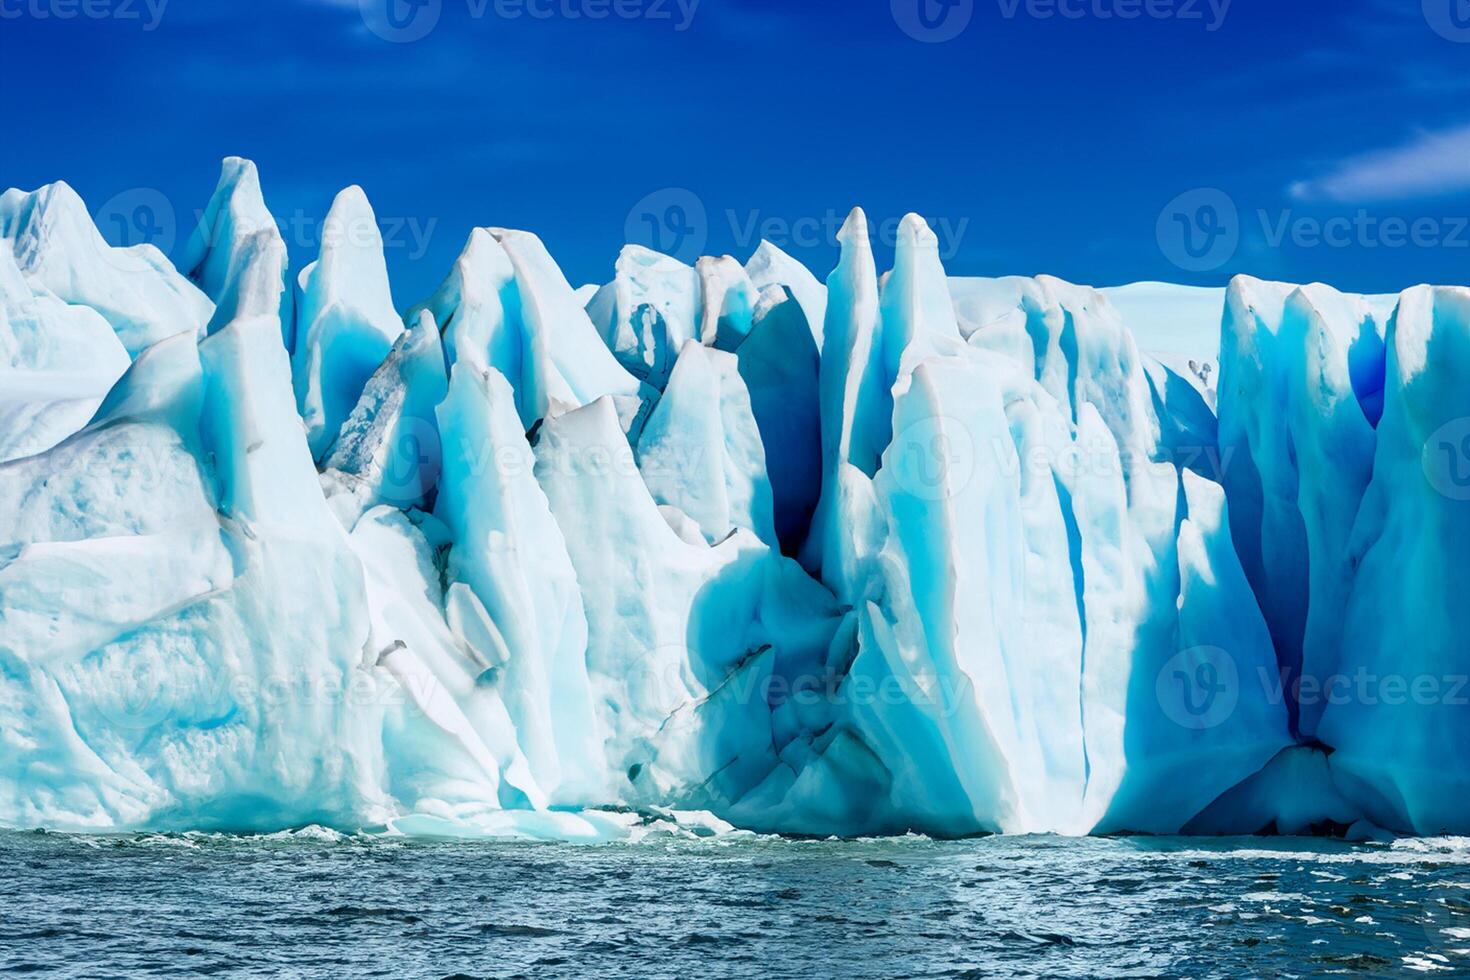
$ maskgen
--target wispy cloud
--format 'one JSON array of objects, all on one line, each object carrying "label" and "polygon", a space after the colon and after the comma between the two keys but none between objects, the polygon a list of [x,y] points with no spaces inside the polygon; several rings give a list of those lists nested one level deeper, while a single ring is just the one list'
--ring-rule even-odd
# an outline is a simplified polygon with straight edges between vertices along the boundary
[{"label": "wispy cloud", "polygon": [[1340,161],[1319,177],[1296,182],[1289,187],[1292,198],[1305,201],[1357,202],[1418,199],[1444,196],[1470,190],[1470,124],[1446,130],[1422,134],[1404,145],[1370,152]]}]

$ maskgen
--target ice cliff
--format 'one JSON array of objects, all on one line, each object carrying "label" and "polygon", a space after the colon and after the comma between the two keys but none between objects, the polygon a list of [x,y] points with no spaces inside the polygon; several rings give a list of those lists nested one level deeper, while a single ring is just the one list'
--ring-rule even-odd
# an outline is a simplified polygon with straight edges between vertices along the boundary
[{"label": "ice cliff", "polygon": [[437,292],[399,316],[367,196],[349,187],[333,203],[320,253],[296,275],[251,163],[231,158],[178,267],[153,248],[110,249],[66,184],[0,196],[0,826],[267,830],[313,823],[423,833],[602,837],[615,810],[707,810],[742,828],[808,834],[1040,832],[1470,832],[1470,652],[1452,612],[1470,577],[1470,289],[1417,287],[1392,301],[1240,278],[1216,293],[1149,284],[1102,292],[1049,278],[949,279],[923,219],[903,220],[892,269],[880,277],[861,210],[840,231],[841,260],[825,284],[768,242],[743,267],[728,255],[685,263],[628,245],[605,286],[573,290],[539,239],[524,231],[478,228]]}]

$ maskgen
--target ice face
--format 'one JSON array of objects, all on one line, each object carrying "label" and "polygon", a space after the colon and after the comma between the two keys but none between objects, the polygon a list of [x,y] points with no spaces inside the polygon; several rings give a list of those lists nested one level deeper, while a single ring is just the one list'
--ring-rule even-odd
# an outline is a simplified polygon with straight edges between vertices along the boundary
[{"label": "ice face", "polygon": [[693,268],[677,260],[640,246],[627,245],[618,257],[614,281],[599,289],[585,307],[604,340],[626,369],[662,391],[685,342],[697,336],[700,313],[700,278]]},{"label": "ice face", "polygon": [[182,253],[180,266],[217,304],[208,328],[211,334],[239,317],[276,315],[280,321],[287,351],[295,346],[294,296],[288,278],[289,256],[276,223],[265,204],[256,167],[249,160],[233,157],[225,159],[217,187]]},{"label": "ice face", "polygon": [[40,287],[66,303],[89,308],[104,317],[130,356],[175,333],[202,330],[214,309],[207,297],[177,272],[158,249],[148,244],[123,249],[108,246],[94,225],[81,198],[66,183],[57,183],[28,194],[13,189],[0,196],[0,237],[11,250],[16,265],[34,289]]},{"label": "ice face", "polygon": [[494,679],[493,688],[503,692],[518,743],[540,788],[561,805],[591,805],[599,801],[608,781],[601,761],[602,725],[595,712],[586,656],[589,631],[576,576],[563,534],[534,475],[535,459],[520,426],[510,385],[494,368],[478,371],[467,361],[454,368],[448,397],[438,409],[445,450],[437,510],[453,538],[445,575],[451,589],[465,590],[457,606],[465,640]]},{"label": "ice face", "polygon": [[68,305],[42,287],[35,291],[22,275],[7,242],[0,242],[0,462],[46,451],[83,427],[130,364],[130,356],[106,319],[89,307]]},{"label": "ice face", "polygon": [[753,286],[763,293],[773,286],[785,287],[801,307],[817,350],[822,348],[827,298],[826,289],[807,268],[773,244],[763,240],[746,265],[745,270]]},{"label": "ice face", "polygon": [[638,464],[645,484],[658,504],[675,507],[694,520],[710,544],[718,544],[739,527],[752,532],[768,544],[777,546],[772,497],[761,434],[752,411],[750,395],[740,375],[737,358],[690,340],[685,344],[665,390],[640,434],[637,450]]},{"label": "ice face", "polygon": [[[1320,285],[1299,288],[1238,278],[1227,294],[1220,376],[1219,445],[1241,462],[1225,470],[1224,486],[1232,501],[1232,534],[1265,615],[1286,677],[1321,682],[1338,671],[1343,643],[1343,616],[1353,575],[1350,537],[1373,467],[1374,431],[1354,388],[1349,354],[1364,343],[1379,348],[1379,326],[1366,302]],[[1295,729],[1308,739],[1315,734],[1323,705],[1291,703]]]},{"label": "ice face", "polygon": [[388,356],[371,377],[359,401],[330,448],[323,464],[322,482],[331,505],[349,531],[361,515],[379,503],[405,510],[425,506],[437,482],[441,464],[442,442],[434,411],[444,400],[448,389],[444,352],[439,332],[431,314],[424,310],[412,328],[401,335]]},{"label": "ice face", "polygon": [[1470,432],[1465,373],[1470,367],[1470,289],[1417,287],[1404,293],[1389,325],[1382,417],[1376,428],[1371,475],[1351,533],[1348,564],[1353,571],[1345,602],[1334,610],[1342,617],[1340,666],[1331,684],[1319,728],[1319,739],[1333,747],[1332,770],[1343,791],[1379,826],[1431,833],[1463,833],[1465,794],[1470,787],[1470,773],[1457,750],[1470,732],[1470,714],[1464,703],[1467,646],[1450,610],[1466,586],[1465,548],[1470,539]]},{"label": "ice face", "polygon": [[339,193],[324,223],[320,259],[303,270],[299,278],[301,326],[296,344],[293,371],[298,404],[307,426],[309,444],[316,459],[322,459],[362,394],[366,384],[404,329],[392,302],[381,237],[373,211],[361,189],[354,186]]},{"label": "ice face", "polygon": [[475,229],[452,272],[432,298],[414,310],[429,310],[443,329],[449,363],[466,362],[481,369],[492,368],[510,381],[524,429],[529,430],[540,420],[568,411],[608,394],[629,402],[635,415],[641,392],[639,380],[625,370],[602,340],[578,297],[536,235],[502,229]]},{"label": "ice face", "polygon": [[351,187],[334,202],[321,254],[288,289],[288,259],[252,163],[231,158],[176,271],[156,249],[110,250],[65,185],[0,198],[0,826],[274,829],[318,821],[347,829],[599,839],[627,823],[596,808],[706,809],[742,828],[814,834],[1032,832],[1288,832],[1330,825],[1409,832],[1470,832],[1470,769],[1458,761],[1470,727],[1453,685],[1470,658],[1450,616],[1470,538],[1469,290],[1416,288],[1394,301],[1242,279],[1218,295],[1149,283],[1101,292],[1051,278],[949,279],[922,218],[901,222],[892,270],[880,279],[861,210],[840,231],[841,259],[826,285],[766,242],[744,267],[726,255],[687,264],[629,245],[608,284],[574,291],[538,238],[517,230],[478,228],[436,294],[398,318],[367,198]]},{"label": "ice face", "polygon": [[[822,487],[820,405],[817,397],[821,349],[811,333],[805,310],[786,286],[772,285],[762,293],[753,315],[751,333],[737,349],[736,366],[745,385],[763,449],[772,492],[775,530],[784,553],[798,555],[806,537]],[[821,304],[825,310],[825,292]]]}]

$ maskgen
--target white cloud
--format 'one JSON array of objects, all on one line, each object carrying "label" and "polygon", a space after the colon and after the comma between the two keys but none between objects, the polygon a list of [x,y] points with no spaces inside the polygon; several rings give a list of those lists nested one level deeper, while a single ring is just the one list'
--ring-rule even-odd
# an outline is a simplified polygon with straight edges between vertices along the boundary
[{"label": "white cloud", "polygon": [[1306,201],[1356,202],[1431,198],[1470,190],[1470,125],[1421,135],[1406,145],[1374,151],[1340,161],[1322,176],[1292,184],[1289,190],[1293,198]]}]

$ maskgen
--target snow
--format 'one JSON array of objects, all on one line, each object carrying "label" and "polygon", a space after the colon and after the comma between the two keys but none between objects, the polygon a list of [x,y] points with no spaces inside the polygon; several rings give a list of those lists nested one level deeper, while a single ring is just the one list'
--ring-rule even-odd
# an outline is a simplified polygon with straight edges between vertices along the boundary
[{"label": "snow", "polygon": [[1097,290],[1051,278],[949,278],[928,225],[914,214],[900,223],[893,269],[880,277],[862,210],[850,214],[827,285],[768,242],[743,265],[728,255],[684,263],[632,245],[621,252],[610,283],[574,290],[533,233],[477,228],[439,290],[399,318],[368,199],[351,187],[334,201],[320,256],[295,279],[253,163],[231,157],[176,271],[156,249],[109,249],[65,184],[0,198],[0,827],[378,831],[435,836],[623,840],[706,813],[699,832],[1012,833],[1470,832],[1463,679],[1470,656],[1449,610],[1468,582],[1470,290],[1420,287],[1388,299],[1241,278],[1219,291],[1147,283]]}]

